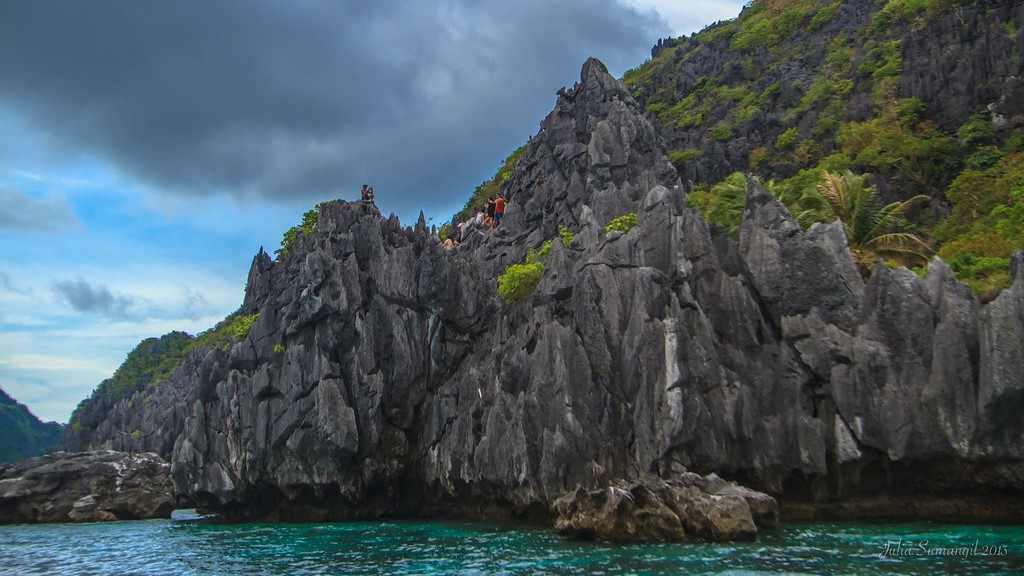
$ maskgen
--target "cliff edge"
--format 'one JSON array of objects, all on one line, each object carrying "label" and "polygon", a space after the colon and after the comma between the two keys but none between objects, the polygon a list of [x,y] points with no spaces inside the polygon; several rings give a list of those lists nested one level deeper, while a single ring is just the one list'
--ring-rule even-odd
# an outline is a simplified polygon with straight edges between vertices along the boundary
[{"label": "cliff edge", "polygon": [[[299,238],[293,253],[275,262],[261,250],[253,262],[242,312],[259,315],[246,339],[229,348],[197,351],[145,401],[122,401],[84,443],[96,447],[157,451],[171,462],[176,490],[230,517],[296,519],[358,518],[397,514],[552,517],[555,502],[567,493],[656,477],[672,481],[692,472],[717,474],[777,495],[790,517],[926,515],[1019,519],[1024,513],[1024,351],[1024,252],[1015,255],[1015,283],[985,307],[940,259],[932,262],[927,278],[880,265],[865,285],[856,270],[839,223],[801,230],[783,206],[752,179],[738,244],[708,224],[687,200],[655,130],[624,86],[593,58],[584,65],[580,82],[561,94],[503,189],[510,202],[502,225],[446,251],[421,220],[414,228],[382,216],[373,205],[337,202],[322,205],[316,232]],[[496,277],[553,238],[539,285],[526,301],[508,305],[495,294]],[[637,226],[624,232],[605,228],[613,218],[635,213]],[[563,227],[574,235],[568,246],[557,239]]]}]

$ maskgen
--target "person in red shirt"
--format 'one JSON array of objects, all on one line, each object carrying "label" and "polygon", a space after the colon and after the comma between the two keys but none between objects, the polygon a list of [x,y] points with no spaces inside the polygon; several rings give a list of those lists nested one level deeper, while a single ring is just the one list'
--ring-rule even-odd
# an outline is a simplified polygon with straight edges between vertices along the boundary
[{"label": "person in red shirt", "polygon": [[506,205],[506,201],[503,196],[499,194],[496,199],[495,203],[494,216],[494,225],[495,227],[499,225],[503,216],[504,210]]}]

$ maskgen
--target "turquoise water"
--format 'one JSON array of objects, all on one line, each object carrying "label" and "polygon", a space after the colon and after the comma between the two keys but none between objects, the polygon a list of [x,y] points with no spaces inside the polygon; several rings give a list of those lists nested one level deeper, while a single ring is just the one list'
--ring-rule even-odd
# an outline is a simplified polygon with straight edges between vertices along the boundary
[{"label": "turquoise water", "polygon": [[379,522],[367,523],[206,525],[160,520],[81,525],[32,525],[0,526],[0,574],[138,574],[169,575],[248,574],[670,574],[695,573],[724,574],[778,573],[857,574],[1024,573],[1024,526],[979,526],[924,523],[823,523],[789,524],[764,534],[753,543],[622,546],[567,540],[542,527],[472,522]]}]

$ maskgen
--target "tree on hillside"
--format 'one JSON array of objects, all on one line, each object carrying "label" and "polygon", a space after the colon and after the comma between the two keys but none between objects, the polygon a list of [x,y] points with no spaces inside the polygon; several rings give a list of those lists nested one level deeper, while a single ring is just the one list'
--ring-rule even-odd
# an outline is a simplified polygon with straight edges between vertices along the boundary
[{"label": "tree on hillside", "polygon": [[707,219],[727,233],[732,238],[737,238],[743,211],[746,203],[747,177],[741,172],[734,172],[725,180],[712,187],[711,194],[713,200],[707,212]]},{"label": "tree on hillside", "polygon": [[890,256],[903,260],[925,260],[929,248],[927,243],[915,234],[899,230],[905,213],[911,207],[929,198],[923,194],[904,201],[882,205],[875,187],[866,183],[866,175],[855,175],[850,170],[838,175],[825,171],[817,187],[817,191],[827,202],[834,216],[842,222],[852,252],[858,267],[865,276],[876,261]]}]

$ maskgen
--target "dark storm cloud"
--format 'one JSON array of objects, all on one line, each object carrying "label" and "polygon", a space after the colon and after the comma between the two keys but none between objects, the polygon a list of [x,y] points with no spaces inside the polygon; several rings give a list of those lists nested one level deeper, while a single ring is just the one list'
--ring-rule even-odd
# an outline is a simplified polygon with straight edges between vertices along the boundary
[{"label": "dark storm cloud", "polygon": [[615,72],[640,64],[659,35],[665,34],[662,23],[609,0],[443,1],[439,2],[300,0],[295,2],[178,0],[173,2],[13,0],[0,6],[0,106],[9,106],[68,153],[91,153],[152,186],[181,193],[225,192],[242,197],[319,198],[354,194],[360,182],[370,182],[395,205],[461,201],[499,161],[536,131],[538,123],[552,107],[556,88],[574,82],[586,57],[598,56]]},{"label": "dark storm cloud", "polygon": [[135,308],[140,304],[137,298],[113,293],[105,286],[92,284],[83,279],[58,281],[53,284],[53,291],[68,303],[76,312],[96,314],[116,319],[126,319],[135,316]]}]

